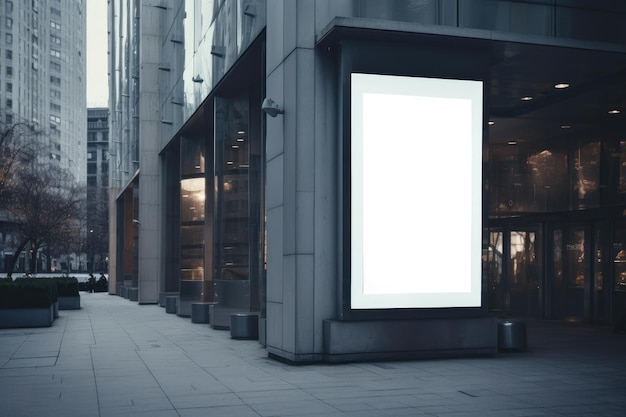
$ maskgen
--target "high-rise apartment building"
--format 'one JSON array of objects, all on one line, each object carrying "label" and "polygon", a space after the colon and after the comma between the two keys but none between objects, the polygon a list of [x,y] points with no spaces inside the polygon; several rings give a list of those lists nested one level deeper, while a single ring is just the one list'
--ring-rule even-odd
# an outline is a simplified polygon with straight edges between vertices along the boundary
[{"label": "high-rise apartment building", "polygon": [[77,181],[84,183],[86,178],[86,98],[85,27],[85,0],[1,0],[0,5],[0,118],[2,123],[9,125],[19,122],[29,123],[42,133],[43,147],[40,157],[57,162],[71,171]]}]

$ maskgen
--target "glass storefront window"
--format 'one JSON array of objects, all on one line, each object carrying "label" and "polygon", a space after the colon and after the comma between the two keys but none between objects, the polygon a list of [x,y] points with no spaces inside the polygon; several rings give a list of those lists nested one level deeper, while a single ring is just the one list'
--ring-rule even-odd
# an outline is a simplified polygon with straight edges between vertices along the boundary
[{"label": "glass storefront window", "polygon": [[249,275],[248,261],[249,247],[249,224],[250,220],[249,203],[249,159],[248,100],[244,99],[235,100],[221,99],[216,99],[216,113],[224,118],[216,121],[216,169],[218,197],[217,202],[218,247],[219,279],[225,280],[239,279],[248,279]]},{"label": "glass storefront window", "polygon": [[181,222],[204,222],[205,210],[205,179],[202,178],[181,179]]},{"label": "glass storefront window", "polygon": [[[182,281],[203,281],[205,277],[205,252],[204,239],[206,188],[206,179],[204,174],[206,169],[205,143],[202,137],[192,138],[182,137],[180,147],[181,151],[180,158],[181,171],[180,190],[180,248],[181,252],[180,261],[180,273]],[[200,290],[181,286],[181,302],[199,296],[195,292]]]}]

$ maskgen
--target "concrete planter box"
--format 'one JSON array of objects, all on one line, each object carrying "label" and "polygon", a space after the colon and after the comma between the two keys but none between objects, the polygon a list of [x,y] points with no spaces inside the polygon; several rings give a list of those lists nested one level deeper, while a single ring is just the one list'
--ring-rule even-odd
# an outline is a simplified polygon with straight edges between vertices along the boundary
[{"label": "concrete planter box", "polygon": [[81,308],[80,303],[80,296],[58,296],[58,310],[73,310]]},{"label": "concrete planter box", "polygon": [[54,304],[52,304],[47,308],[22,308],[0,309],[0,328],[15,328],[38,327],[47,327],[51,326],[54,320]]}]

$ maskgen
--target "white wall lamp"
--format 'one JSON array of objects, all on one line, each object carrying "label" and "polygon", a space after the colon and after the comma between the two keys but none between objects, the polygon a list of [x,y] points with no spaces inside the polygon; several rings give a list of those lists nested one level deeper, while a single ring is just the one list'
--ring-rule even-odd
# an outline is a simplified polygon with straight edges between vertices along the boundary
[{"label": "white wall lamp", "polygon": [[271,98],[265,98],[262,103],[262,111],[269,115],[271,117],[275,117],[279,114],[284,114],[284,110],[280,108],[278,104],[274,102]]}]

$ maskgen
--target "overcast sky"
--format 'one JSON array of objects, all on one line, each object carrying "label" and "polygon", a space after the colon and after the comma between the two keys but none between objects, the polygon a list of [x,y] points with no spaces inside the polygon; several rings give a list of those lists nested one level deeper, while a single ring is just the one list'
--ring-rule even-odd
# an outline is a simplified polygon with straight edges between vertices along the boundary
[{"label": "overcast sky", "polygon": [[108,107],[108,85],[107,62],[107,0],[86,0],[87,26],[87,49],[86,53],[87,61],[87,107]]}]

